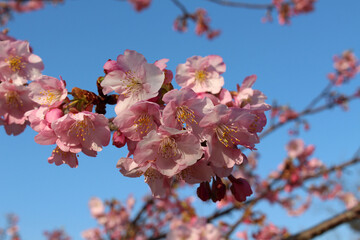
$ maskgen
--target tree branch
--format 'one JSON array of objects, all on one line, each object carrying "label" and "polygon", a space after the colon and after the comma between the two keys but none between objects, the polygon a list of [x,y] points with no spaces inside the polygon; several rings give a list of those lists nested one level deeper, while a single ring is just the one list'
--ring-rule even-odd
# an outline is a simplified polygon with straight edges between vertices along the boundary
[{"label": "tree branch", "polygon": [[238,2],[223,0],[206,0],[208,1],[216,4],[230,7],[234,7],[252,9],[263,9],[272,10],[275,6],[272,4],[264,4],[248,3]]},{"label": "tree branch", "polygon": [[[271,190],[271,186],[270,184],[269,190],[259,194],[258,196],[243,203],[240,207],[235,205],[231,206],[224,210],[220,210],[213,213],[211,216],[207,217],[207,222],[211,222],[216,219],[231,212],[236,209],[240,209],[242,205],[243,206],[252,205],[263,199],[263,198],[267,193],[268,191],[272,191],[274,192],[283,190],[286,186],[281,186],[273,190]],[[360,157],[358,156],[353,156],[355,157],[350,160],[345,162],[320,171],[311,175],[306,176],[303,180],[304,181],[305,181],[319,177],[323,176],[325,174],[329,173],[346,168],[347,167],[360,162]]]},{"label": "tree branch", "polygon": [[330,230],[344,223],[350,222],[351,221],[355,219],[359,219],[360,217],[360,202],[358,205],[348,210],[329,219],[317,225],[299,233],[292,235],[288,237],[284,238],[284,240],[306,240],[311,239],[324,233],[325,232]]},{"label": "tree branch", "polygon": [[[334,102],[330,102],[316,108],[311,109],[307,108],[298,114],[299,115],[295,118],[290,119],[285,122],[279,122],[271,126],[263,132],[260,136],[261,139],[282,126],[290,122],[295,121],[299,119],[304,116],[314,114],[320,112],[324,110],[331,109],[339,105],[338,103]],[[349,102],[355,99],[356,98],[360,98],[356,96],[351,96],[346,98],[348,102]]]}]

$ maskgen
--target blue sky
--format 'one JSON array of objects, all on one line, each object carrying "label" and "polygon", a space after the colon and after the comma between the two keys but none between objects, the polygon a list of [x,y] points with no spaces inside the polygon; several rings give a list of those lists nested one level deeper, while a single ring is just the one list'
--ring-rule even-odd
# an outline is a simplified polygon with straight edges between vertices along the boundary
[{"label": "blue sky", "polygon": [[[175,71],[177,64],[184,63],[188,57],[196,55],[204,56],[214,54],[222,56],[226,64],[225,87],[232,90],[248,75],[257,74],[258,79],[254,87],[267,94],[270,105],[274,99],[281,104],[289,104],[298,111],[327,85],[326,74],[332,71],[332,57],[347,49],[352,49],[360,57],[360,34],[359,30],[360,16],[360,2],[356,0],[341,1],[331,0],[318,0],[315,12],[293,18],[290,26],[281,26],[276,22],[264,24],[260,21],[265,11],[220,7],[204,0],[184,1],[190,12],[201,6],[207,9],[214,28],[220,28],[223,34],[212,41],[194,35],[192,23],[187,33],[179,33],[172,30],[173,19],[181,12],[170,1],[154,0],[150,8],[137,14],[128,3],[114,0],[68,0],[63,4],[55,6],[48,5],[44,10],[18,15],[7,25],[13,37],[29,41],[35,53],[43,59],[45,66],[43,74],[56,77],[60,75],[65,79],[69,90],[75,86],[96,92],[96,79],[103,74],[102,66],[109,59],[114,59],[126,49],[136,50],[144,55],[150,63],[165,57],[169,59],[168,68]],[[124,150],[108,146],[94,159],[81,154],[78,169],[71,169],[67,166],[59,167],[46,163],[54,146],[40,146],[32,140],[36,133],[29,128],[18,137],[6,136],[4,129],[0,129],[0,184],[1,188],[0,207],[0,225],[6,213],[13,212],[19,215],[21,233],[24,240],[42,239],[42,231],[62,226],[75,239],[80,239],[80,231],[95,226],[87,206],[90,197],[95,196],[105,199],[115,197],[123,201],[131,192],[139,201],[149,190],[142,178],[132,179],[123,177],[115,167],[117,160],[128,153]],[[306,144],[316,144],[315,156],[329,164],[334,164],[350,158],[359,146],[360,120],[360,105],[358,101],[350,104],[350,111],[346,112],[338,108],[308,118],[312,130],[300,133]],[[261,141],[257,147],[261,153],[260,172],[265,174],[276,168],[286,155],[284,146],[291,138],[287,133],[289,125]],[[324,204],[317,202],[304,217],[305,221],[300,218],[289,219],[280,208],[271,208],[269,219],[295,232],[309,226],[343,209],[341,205],[331,204],[324,210],[319,210]],[[359,86],[359,78],[340,89],[349,94]],[[199,214],[207,215],[208,204],[199,205]],[[346,229],[342,228],[339,236],[352,235]],[[113,116],[110,110],[108,117]]]}]

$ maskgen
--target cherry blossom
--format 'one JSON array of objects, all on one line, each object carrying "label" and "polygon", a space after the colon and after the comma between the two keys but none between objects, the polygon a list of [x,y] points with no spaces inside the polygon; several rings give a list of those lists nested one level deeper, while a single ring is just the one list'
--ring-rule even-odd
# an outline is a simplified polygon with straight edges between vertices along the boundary
[{"label": "cherry blossom", "polygon": [[101,84],[104,94],[107,94],[114,90],[116,92],[120,94],[118,102],[115,108],[116,113],[119,114],[126,109],[137,102],[143,100],[147,100],[157,96],[160,88],[164,81],[164,74],[156,65],[147,63],[143,55],[131,50],[126,50],[123,55],[118,55],[117,61],[118,69],[108,72]]},{"label": "cherry blossom", "polygon": [[186,87],[190,88],[196,92],[210,92],[214,94],[219,93],[221,89],[224,84],[224,80],[221,74],[225,72],[226,68],[225,64],[220,56],[214,55],[210,55],[205,57],[198,56],[194,56],[187,59],[186,63],[177,65],[179,66],[176,69],[176,74],[175,78],[177,83],[182,87]]},{"label": "cherry blossom", "polygon": [[128,110],[121,114],[116,117],[113,122],[119,129],[124,136],[133,141],[139,141],[151,131],[156,130],[160,124],[160,109],[158,104],[144,101],[140,101],[131,106]]},{"label": "cherry blossom", "polygon": [[153,161],[158,171],[162,174],[170,177],[175,175],[185,168],[194,164],[200,159],[203,153],[200,143],[196,137],[187,131],[175,129],[163,126],[160,126],[158,133],[154,129],[139,142],[134,153],[134,160],[137,164],[141,164],[150,160]]},{"label": "cherry blossom", "polygon": [[243,160],[242,152],[235,146],[241,145],[254,150],[255,143],[259,142],[258,136],[254,133],[249,132],[247,128],[251,123],[255,121],[256,115],[251,114],[248,110],[242,109],[229,108],[221,104],[214,107],[213,111],[206,115],[204,117],[199,123],[200,127],[204,128],[204,134],[206,137],[208,143],[210,156],[209,161],[216,167],[221,167],[230,168],[234,166],[234,164],[241,164]]},{"label": "cherry blossom", "polygon": [[2,119],[4,126],[13,124],[20,125],[24,125],[26,120],[25,113],[30,110],[34,109],[38,105],[29,98],[29,91],[28,87],[24,86],[20,86],[13,84],[9,82],[0,82],[0,118]]},{"label": "cherry blossom", "polygon": [[25,41],[14,41],[7,40],[3,41],[0,41],[0,81],[10,81],[18,85],[24,84],[29,80],[34,80],[41,76],[41,72],[44,68],[43,62],[40,57],[34,54],[30,51],[29,43]]},{"label": "cherry blossom", "polygon": [[29,95],[32,100],[37,103],[41,105],[45,105],[51,107],[56,107],[62,104],[66,97],[68,93],[65,87],[65,81],[61,79],[61,80],[51,77],[44,75],[29,84],[30,93]]},{"label": "cherry blossom", "polygon": [[89,156],[96,156],[98,151],[102,151],[102,146],[107,146],[110,140],[110,131],[108,125],[108,121],[106,117],[102,115],[94,113],[83,111],[85,112],[73,113],[69,113],[58,119],[50,125],[54,131],[57,137],[56,143],[61,150],[65,152],[79,153],[81,151],[85,154]]}]

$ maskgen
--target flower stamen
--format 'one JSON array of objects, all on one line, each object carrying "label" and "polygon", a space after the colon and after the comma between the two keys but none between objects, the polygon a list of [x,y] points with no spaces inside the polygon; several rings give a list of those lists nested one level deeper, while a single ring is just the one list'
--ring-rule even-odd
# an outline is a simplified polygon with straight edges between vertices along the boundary
[{"label": "flower stamen", "polygon": [[164,158],[170,158],[175,157],[178,153],[177,145],[174,139],[169,137],[165,137],[160,144],[158,151],[159,154]]},{"label": "flower stamen", "polygon": [[228,126],[224,124],[220,124],[222,125],[218,125],[215,129],[215,132],[219,141],[225,146],[228,147],[232,147],[233,145],[237,145],[240,141],[239,139],[234,136],[235,135],[233,134],[238,132],[238,129],[234,126]]}]

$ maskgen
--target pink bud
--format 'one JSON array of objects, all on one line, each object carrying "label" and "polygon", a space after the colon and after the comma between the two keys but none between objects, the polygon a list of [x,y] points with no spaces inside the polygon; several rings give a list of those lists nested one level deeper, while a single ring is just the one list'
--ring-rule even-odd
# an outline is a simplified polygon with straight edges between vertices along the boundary
[{"label": "pink bud", "polygon": [[58,119],[64,115],[63,111],[61,109],[55,108],[56,109],[51,109],[50,111],[46,113],[45,118],[46,121],[50,123],[51,123]]},{"label": "pink bud", "polygon": [[126,138],[123,133],[118,130],[114,132],[113,137],[113,145],[119,148],[123,147],[126,143]]}]

